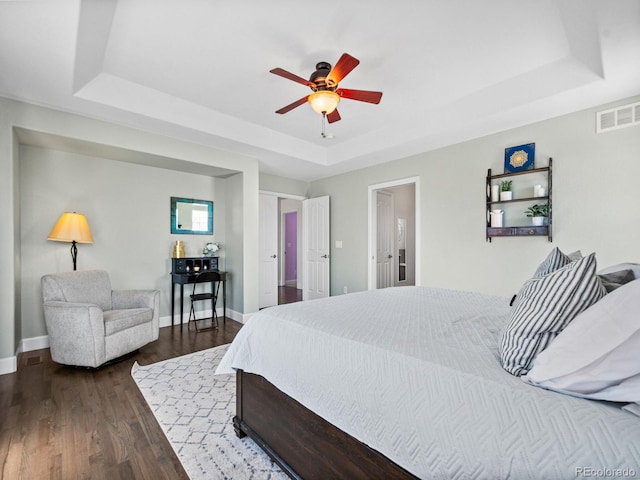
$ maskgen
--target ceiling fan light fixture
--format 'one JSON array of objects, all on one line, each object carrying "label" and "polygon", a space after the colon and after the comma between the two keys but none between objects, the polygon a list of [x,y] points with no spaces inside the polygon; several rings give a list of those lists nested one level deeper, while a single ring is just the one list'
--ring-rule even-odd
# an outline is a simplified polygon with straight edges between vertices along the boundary
[{"label": "ceiling fan light fixture", "polygon": [[309,95],[307,99],[313,110],[320,114],[330,114],[336,109],[338,104],[340,101],[340,95],[333,91],[327,90],[320,90]]}]

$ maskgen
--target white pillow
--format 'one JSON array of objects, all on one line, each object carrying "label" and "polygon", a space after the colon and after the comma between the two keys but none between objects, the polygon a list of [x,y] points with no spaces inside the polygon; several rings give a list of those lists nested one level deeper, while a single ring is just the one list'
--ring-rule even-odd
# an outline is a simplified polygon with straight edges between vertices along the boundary
[{"label": "white pillow", "polygon": [[640,404],[639,402],[635,402],[626,405],[622,407],[622,409],[640,417]]},{"label": "white pillow", "polygon": [[632,270],[634,274],[635,280],[640,278],[640,263],[621,263],[619,264],[607,267],[597,272],[600,276],[601,275],[612,273],[624,270]]},{"label": "white pillow", "polygon": [[503,368],[513,375],[523,375],[532,367],[535,357],[546,348],[563,329],[580,313],[602,298],[607,293],[595,273],[596,269],[595,253],[593,253],[544,276],[530,278],[523,286],[517,296],[512,311],[511,316],[502,333],[500,344],[500,355]]},{"label": "white pillow", "polygon": [[538,355],[531,370],[522,379],[529,384],[556,391],[586,398],[623,402],[640,402],[640,279],[626,284],[610,293],[574,319],[546,350]]},{"label": "white pillow", "polygon": [[625,284],[635,280],[634,271],[629,269],[630,270],[621,270],[609,273],[599,274],[598,275],[603,285],[607,291],[609,293]]}]

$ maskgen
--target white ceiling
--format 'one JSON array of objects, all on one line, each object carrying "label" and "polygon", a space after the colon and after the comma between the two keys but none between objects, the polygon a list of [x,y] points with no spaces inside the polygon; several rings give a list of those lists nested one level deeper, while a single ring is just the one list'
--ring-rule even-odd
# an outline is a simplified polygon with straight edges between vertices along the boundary
[{"label": "white ceiling", "polygon": [[[398,158],[627,97],[640,94],[640,0],[410,0],[382,1],[328,0],[316,5],[293,0],[41,0],[0,1],[0,95],[180,138],[255,157],[265,172],[307,181]],[[277,66],[307,79],[319,61],[334,63],[346,51],[362,62],[339,85],[344,88],[384,91],[380,105],[344,100],[338,105],[342,120],[325,127],[334,139],[321,138],[321,117],[305,104],[282,116],[273,112],[311,92],[306,87],[268,72]]]}]

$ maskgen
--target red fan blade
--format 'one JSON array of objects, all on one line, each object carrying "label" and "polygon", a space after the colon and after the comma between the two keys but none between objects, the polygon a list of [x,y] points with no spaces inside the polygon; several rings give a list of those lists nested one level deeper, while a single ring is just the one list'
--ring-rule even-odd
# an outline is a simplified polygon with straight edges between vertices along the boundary
[{"label": "red fan blade", "polygon": [[382,96],[382,92],[368,91],[361,90],[341,89],[337,89],[336,92],[343,98],[365,102],[376,104],[380,102]]},{"label": "red fan blade", "polygon": [[276,111],[275,113],[282,114],[286,113],[295,108],[307,102],[308,96],[306,96]]},{"label": "red fan blade", "polygon": [[288,79],[301,84],[311,87],[316,85],[305,79],[287,71],[281,68],[275,68],[269,71],[272,73]]},{"label": "red fan blade", "polygon": [[341,118],[339,114],[337,109],[334,110],[334,111],[329,114],[326,115],[326,116],[328,123],[333,123],[337,121],[341,120]]},{"label": "red fan blade", "polygon": [[327,85],[330,87],[334,87],[360,63],[359,60],[353,57],[346,53],[344,53],[330,72],[325,80]]}]

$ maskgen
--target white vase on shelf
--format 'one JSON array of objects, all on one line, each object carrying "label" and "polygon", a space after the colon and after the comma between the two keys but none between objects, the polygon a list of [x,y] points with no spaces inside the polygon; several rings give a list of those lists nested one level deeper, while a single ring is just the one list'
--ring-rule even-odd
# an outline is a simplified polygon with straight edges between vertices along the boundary
[{"label": "white vase on shelf", "polygon": [[501,228],[503,225],[503,213],[505,213],[501,210],[491,210],[489,213],[490,219],[490,223],[491,227],[496,228]]},{"label": "white vase on shelf", "polygon": [[512,194],[514,192],[510,191],[501,191],[500,194],[500,201],[507,201],[512,200],[513,197]]},{"label": "white vase on shelf", "polygon": [[491,188],[491,201],[494,202],[498,201],[499,199],[499,186],[497,185],[493,185]]}]

